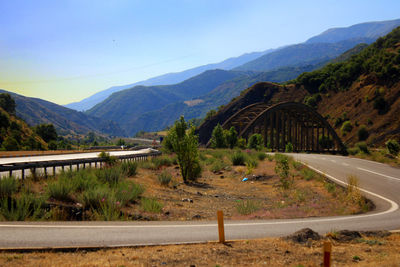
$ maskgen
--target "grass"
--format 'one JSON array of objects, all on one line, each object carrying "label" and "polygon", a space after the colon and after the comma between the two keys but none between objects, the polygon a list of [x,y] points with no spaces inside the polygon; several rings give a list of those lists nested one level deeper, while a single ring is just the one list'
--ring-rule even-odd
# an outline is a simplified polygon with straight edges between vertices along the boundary
[{"label": "grass", "polygon": [[155,199],[153,198],[142,198],[141,201],[141,207],[143,210],[144,211],[154,213],[160,213],[163,207],[164,206]]},{"label": "grass", "polygon": [[168,186],[172,179],[172,174],[165,170],[164,171],[160,173],[157,177],[157,178],[159,182],[162,186]]},{"label": "grass", "polygon": [[136,175],[137,171],[138,163],[134,161],[129,161],[125,162],[122,162],[121,165],[122,172],[127,176],[131,177]]},{"label": "grass", "polygon": [[59,178],[52,181],[48,183],[47,188],[47,193],[49,198],[54,198],[55,200],[64,201],[68,202],[71,201],[71,193],[74,189],[73,183],[67,178],[63,176],[59,177]]},{"label": "grass", "polygon": [[252,200],[245,200],[247,201],[238,200],[236,204],[236,209],[240,215],[248,215],[260,209],[260,205],[259,203]]},{"label": "grass", "polygon": [[43,211],[44,199],[42,198],[37,198],[32,194],[27,193],[23,193],[17,198],[6,198],[0,201],[0,220],[15,221],[23,221],[29,219],[36,220],[34,219],[39,219],[43,217],[45,212]]},{"label": "grass", "polygon": [[316,174],[313,170],[307,168],[303,168],[301,171],[301,176],[307,181],[309,181],[315,178]]},{"label": "grass", "polygon": [[241,165],[245,165],[246,159],[247,159],[246,154],[239,150],[238,150],[234,152],[231,157],[232,164],[235,166]]},{"label": "grass", "polygon": [[151,161],[156,169],[159,169],[164,166],[171,166],[173,163],[173,159],[170,158],[166,156],[158,156],[160,157],[155,157],[151,159]]},{"label": "grass", "polygon": [[4,178],[0,178],[0,199],[9,197],[10,196],[16,192],[18,188],[18,183],[16,178],[12,176]]}]

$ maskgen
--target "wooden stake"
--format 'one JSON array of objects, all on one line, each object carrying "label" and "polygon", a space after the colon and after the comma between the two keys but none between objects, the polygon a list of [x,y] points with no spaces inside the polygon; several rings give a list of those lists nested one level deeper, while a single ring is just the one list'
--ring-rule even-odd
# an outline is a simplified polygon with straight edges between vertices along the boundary
[{"label": "wooden stake", "polygon": [[224,225],[223,216],[223,211],[219,210],[220,211],[217,211],[218,224],[219,240],[220,243],[225,243]]},{"label": "wooden stake", "polygon": [[325,243],[324,241],[323,252],[323,266],[326,267],[330,267],[331,265],[331,258],[332,246],[331,242],[327,241]]}]

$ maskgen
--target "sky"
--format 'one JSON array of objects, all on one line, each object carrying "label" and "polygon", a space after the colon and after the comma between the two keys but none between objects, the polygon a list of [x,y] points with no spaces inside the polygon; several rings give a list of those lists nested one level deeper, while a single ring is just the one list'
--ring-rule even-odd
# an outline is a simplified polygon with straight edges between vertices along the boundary
[{"label": "sky", "polygon": [[259,0],[97,0],[93,1],[87,0],[24,0],[0,0],[0,88],[27,96],[40,98],[60,104],[78,101],[95,93],[113,86],[129,84],[167,73],[180,71],[206,64],[219,62],[230,57],[235,57],[245,53],[265,50],[291,44],[300,43],[332,27],[345,27],[364,22],[396,19],[400,18],[400,0],[392,0]]}]

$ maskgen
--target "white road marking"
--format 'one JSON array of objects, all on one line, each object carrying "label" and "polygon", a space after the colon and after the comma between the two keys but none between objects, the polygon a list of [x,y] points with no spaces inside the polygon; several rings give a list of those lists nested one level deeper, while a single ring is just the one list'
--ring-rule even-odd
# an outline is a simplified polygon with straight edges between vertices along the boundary
[{"label": "white road marking", "polygon": [[376,172],[366,169],[360,168],[358,167],[357,169],[368,172],[378,175],[391,179],[398,180],[399,182],[400,178],[397,178],[383,174]]},{"label": "white road marking", "polygon": [[346,163],[342,163],[343,166],[350,166],[350,165]]},{"label": "white road marking", "polygon": [[330,160],[331,162],[336,163],[336,160]]}]

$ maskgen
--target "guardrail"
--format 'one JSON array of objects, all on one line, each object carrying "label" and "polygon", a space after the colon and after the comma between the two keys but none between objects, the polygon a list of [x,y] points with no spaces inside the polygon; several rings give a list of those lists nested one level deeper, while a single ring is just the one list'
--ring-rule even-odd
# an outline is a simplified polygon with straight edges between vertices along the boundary
[{"label": "guardrail", "polygon": [[[77,159],[61,160],[42,161],[32,162],[24,162],[16,163],[0,164],[0,178],[2,175],[2,173],[7,172],[11,177],[14,171],[21,171],[21,178],[24,179],[25,177],[25,171],[29,170],[31,174],[35,174],[37,169],[42,169],[46,178],[48,175],[48,168],[52,168],[52,174],[55,175],[57,166],[63,170],[68,167],[71,171],[75,165],[78,171],[80,167],[85,168],[88,163],[88,167],[92,167],[92,163],[97,168],[99,164],[101,168],[104,165],[102,164],[108,160],[106,159],[98,157],[96,158]],[[116,156],[115,157],[122,162],[127,161],[144,161],[151,157],[156,157],[162,154],[158,151],[153,151],[155,152],[128,155]]]}]

